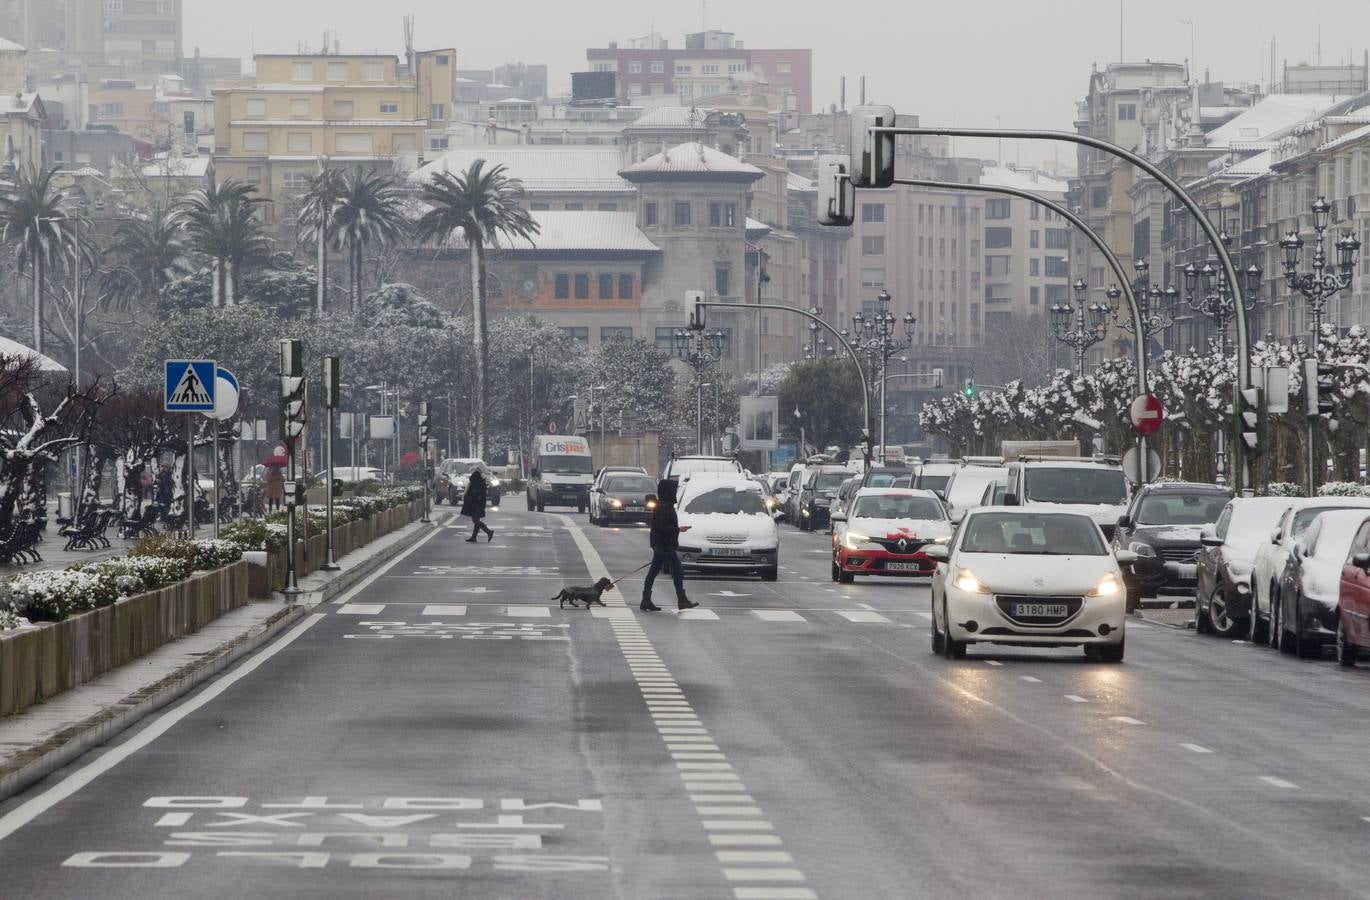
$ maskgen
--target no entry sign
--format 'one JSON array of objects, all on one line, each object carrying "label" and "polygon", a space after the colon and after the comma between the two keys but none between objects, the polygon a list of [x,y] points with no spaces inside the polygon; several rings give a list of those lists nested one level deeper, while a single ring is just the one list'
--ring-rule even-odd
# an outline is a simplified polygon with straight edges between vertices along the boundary
[{"label": "no entry sign", "polygon": [[1154,434],[1161,426],[1164,416],[1163,406],[1155,395],[1147,394],[1137,397],[1131,404],[1129,414],[1130,420],[1137,434],[1147,436]]}]

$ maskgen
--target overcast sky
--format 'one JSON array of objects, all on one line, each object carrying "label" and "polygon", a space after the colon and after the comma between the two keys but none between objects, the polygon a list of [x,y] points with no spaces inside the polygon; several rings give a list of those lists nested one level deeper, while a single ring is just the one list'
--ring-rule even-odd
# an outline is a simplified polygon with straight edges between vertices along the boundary
[{"label": "overcast sky", "polygon": [[[1191,55],[1191,18],[1198,65],[1216,80],[1265,83],[1269,79],[1270,42],[1275,38],[1277,64],[1316,61],[1320,45],[1323,64],[1359,61],[1370,40],[1370,5],[1360,0],[1219,0],[974,0],[867,0],[820,3],[815,0],[654,1],[631,0],[515,0],[502,2],[423,0],[184,0],[186,52],[249,57],[254,52],[294,52],[299,42],[318,48],[324,28],[338,36],[344,52],[397,51],[403,46],[402,13],[415,13],[417,48],[455,46],[461,68],[488,68],[510,61],[547,63],[553,94],[569,86],[569,72],[585,68],[584,50],[656,31],[680,48],[685,33],[706,27],[731,31],[750,46],[813,48],[815,107],[837,102],[839,76],[848,75],[848,104],[855,103],[859,75],[868,76],[868,99],[921,115],[924,123],[1072,129],[1074,102],[1084,95],[1091,65],[1118,61],[1121,35],[1126,60],[1160,59],[1181,62]],[[1052,150],[1007,144],[1004,154],[1008,162],[1052,159]],[[997,150],[991,142],[957,152],[993,156]]]}]

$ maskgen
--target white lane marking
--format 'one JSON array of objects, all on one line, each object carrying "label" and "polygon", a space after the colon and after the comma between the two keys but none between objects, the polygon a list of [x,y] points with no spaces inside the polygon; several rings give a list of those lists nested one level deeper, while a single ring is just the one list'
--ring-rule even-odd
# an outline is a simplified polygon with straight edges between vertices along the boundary
[{"label": "white lane marking", "polygon": [[711,794],[691,794],[690,799],[694,802],[698,803],[702,802],[715,804],[720,803],[737,803],[754,804],[753,798],[747,794],[721,795]]},{"label": "white lane marking", "polygon": [[857,603],[857,606],[867,610],[874,610],[874,607],[866,603]]},{"label": "white lane marking", "polygon": [[674,760],[726,760],[726,757],[720,752],[672,752],[670,757]]},{"label": "white lane marking", "polygon": [[790,853],[783,851],[716,851],[716,855],[721,862],[740,863],[793,863],[793,858]]},{"label": "white lane marking", "polygon": [[1072,694],[1067,694],[1063,696],[1068,700],[1072,702],[1079,703],[1084,703],[1088,702],[1086,699],[1078,695]]},{"label": "white lane marking", "polygon": [[818,894],[809,888],[784,887],[768,887],[738,887],[734,889],[734,900],[817,900]]},{"label": "white lane marking", "polygon": [[1125,724],[1132,725],[1143,725],[1145,723],[1137,719],[1126,716],[1111,716],[1111,720]]},{"label": "white lane marking", "polygon": [[548,607],[534,606],[511,606],[505,606],[506,615],[513,617],[551,617],[551,611]]},{"label": "white lane marking", "polygon": [[679,619],[699,620],[719,620],[719,616],[711,610],[696,608],[695,609],[679,610],[675,611]]},{"label": "white lane marking", "polygon": [[1258,779],[1274,787],[1282,789],[1298,789],[1297,785],[1289,781],[1272,776],[1258,776]]},{"label": "white lane marking", "polygon": [[992,660],[987,660],[986,663],[989,666],[998,667],[1002,667],[1003,665],[1002,661]]},{"label": "white lane marking", "polygon": [[932,612],[918,611],[916,614],[930,621],[934,618]]},{"label": "white lane marking", "polygon": [[[713,846],[780,846],[782,842],[778,836],[763,834],[709,834],[708,839]],[[1369,816],[1366,821],[1370,821]]]},{"label": "white lane marking", "polygon": [[456,617],[467,615],[467,605],[434,604],[425,606],[421,614],[424,616],[451,616]]},{"label": "white lane marking", "polygon": [[803,622],[808,621],[797,612],[787,610],[757,609],[752,611],[755,616],[763,621],[776,622]]},{"label": "white lane marking", "polygon": [[791,868],[773,868],[757,867],[755,868],[724,868],[724,876],[730,881],[804,881],[804,876],[799,870]]},{"label": "white lane marking", "polygon": [[725,816],[733,815],[742,816],[759,816],[764,814],[756,807],[740,806],[736,807],[730,806],[711,806],[696,805],[696,813],[700,815]]},{"label": "white lane marking", "polygon": [[891,623],[889,619],[879,613],[865,610],[833,610],[834,613],[854,623]]},{"label": "white lane marking", "polygon": [[385,604],[347,604],[338,608],[335,612],[340,615],[377,615],[382,613],[385,608]]},{"label": "white lane marking", "polygon": [[1200,745],[1189,743],[1181,743],[1180,746],[1191,752],[1198,754],[1211,754],[1213,751]]},{"label": "white lane marking", "polygon": [[688,781],[684,784],[686,791],[697,792],[717,792],[721,793],[736,792],[744,792],[748,789],[739,782],[728,783],[722,782],[710,782]]},{"label": "white lane marking", "polygon": [[761,820],[738,821],[734,820],[704,820],[702,824],[706,830],[733,831],[746,831],[765,832],[772,831],[773,827],[769,821]]},{"label": "white lane marking", "polygon": [[1026,682],[1031,683],[1041,683],[1041,679],[1031,676],[1025,675],[1019,677]]},{"label": "white lane marking", "polygon": [[192,817],[192,813],[186,812],[177,812],[175,813],[166,813],[153,825],[156,827],[181,827],[188,823]]}]

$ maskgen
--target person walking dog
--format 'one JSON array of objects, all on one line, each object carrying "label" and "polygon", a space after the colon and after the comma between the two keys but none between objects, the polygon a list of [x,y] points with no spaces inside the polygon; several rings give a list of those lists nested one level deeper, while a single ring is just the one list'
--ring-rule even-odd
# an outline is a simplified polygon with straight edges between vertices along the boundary
[{"label": "person walking dog", "polygon": [[480,532],[484,531],[487,537],[487,544],[493,537],[493,530],[484,524],[484,520],[487,495],[486,481],[478,468],[470,473],[468,486],[463,499],[460,514],[472,518],[474,527],[472,535],[465,542],[475,543]]},{"label": "person walking dog", "polygon": [[644,584],[640,609],[644,611],[659,611],[660,607],[656,606],[651,599],[652,586],[656,577],[664,568],[669,570],[675,588],[679,610],[695,608],[699,604],[689,600],[684,589],[682,569],[677,550],[681,530],[675,507],[677,483],[669,479],[661,479],[658,484],[656,502],[650,528],[650,544],[653,556]]}]

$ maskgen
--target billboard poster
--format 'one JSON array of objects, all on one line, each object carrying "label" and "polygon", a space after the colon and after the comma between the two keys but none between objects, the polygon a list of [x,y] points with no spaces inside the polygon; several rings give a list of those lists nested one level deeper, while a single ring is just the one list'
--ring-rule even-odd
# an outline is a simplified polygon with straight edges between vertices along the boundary
[{"label": "billboard poster", "polygon": [[774,396],[740,397],[740,408],[742,424],[742,434],[741,449],[746,450],[775,451],[778,445],[778,398]]}]

